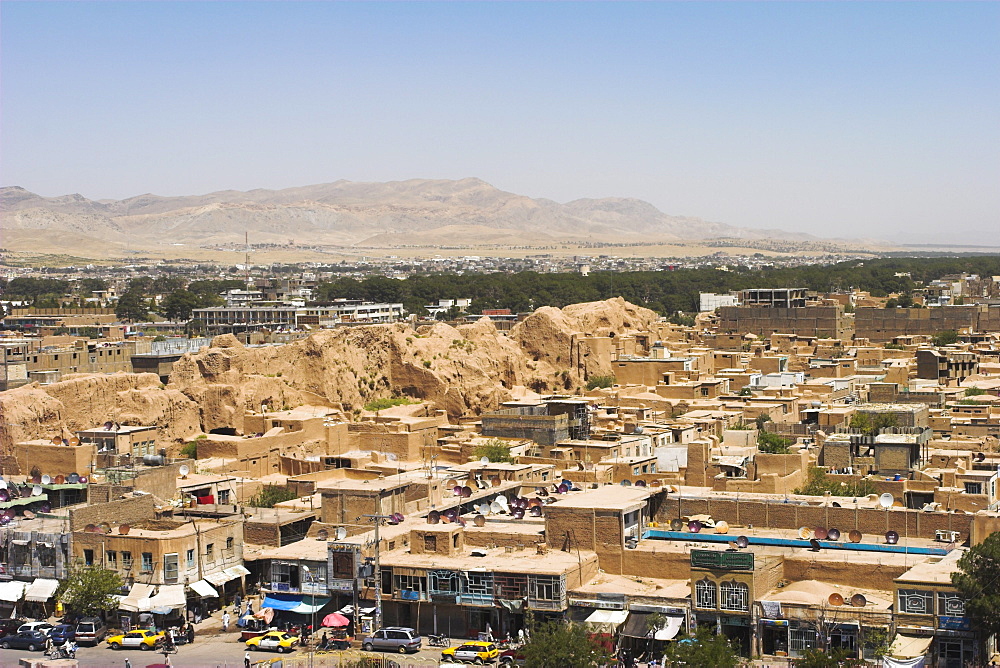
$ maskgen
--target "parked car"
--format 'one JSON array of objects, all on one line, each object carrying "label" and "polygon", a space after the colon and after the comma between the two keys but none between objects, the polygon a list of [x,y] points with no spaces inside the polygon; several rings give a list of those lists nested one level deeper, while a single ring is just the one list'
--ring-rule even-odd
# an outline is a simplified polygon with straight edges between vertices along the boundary
[{"label": "parked car", "polygon": [[465,641],[463,644],[455,647],[450,647],[442,651],[442,659],[447,660],[454,660],[464,662],[472,662],[477,664],[490,663],[496,661],[500,654],[499,650],[494,643],[486,641]]},{"label": "parked car", "polygon": [[107,638],[107,642],[110,648],[117,650],[123,648],[138,648],[142,650],[151,650],[155,648],[157,644],[163,641],[164,636],[164,632],[156,632],[146,629],[140,629]]},{"label": "parked car", "polygon": [[293,651],[295,645],[299,639],[298,637],[282,631],[270,631],[262,635],[248,639],[245,643],[248,649],[252,650],[261,649],[274,650],[279,653],[283,653]]},{"label": "parked car", "polygon": [[54,628],[52,624],[42,621],[35,621],[33,622],[27,622],[18,627],[17,632],[19,633],[31,631],[38,631],[47,634]]},{"label": "parked car", "polygon": [[71,624],[58,624],[49,631],[48,635],[54,644],[61,645],[67,641],[75,641],[76,633],[75,627]]},{"label": "parked car", "polygon": [[85,617],[77,623],[75,642],[78,644],[87,644],[95,646],[105,638],[107,631],[106,627],[101,619],[96,617]]},{"label": "parked car", "polygon": [[400,654],[419,651],[423,640],[415,629],[407,627],[386,627],[363,639],[362,648],[366,651],[378,650],[383,651],[394,651]]},{"label": "parked car", "polygon": [[15,618],[17,619],[0,619],[0,637],[16,634],[19,627],[26,623],[24,619]]},{"label": "parked car", "polygon": [[519,649],[510,649],[500,653],[499,662],[501,666],[523,666],[525,663],[525,658]]},{"label": "parked car", "polygon": [[36,651],[44,649],[48,637],[43,631],[27,631],[19,632],[13,635],[9,635],[0,640],[0,648],[7,649],[25,649],[29,651]]}]

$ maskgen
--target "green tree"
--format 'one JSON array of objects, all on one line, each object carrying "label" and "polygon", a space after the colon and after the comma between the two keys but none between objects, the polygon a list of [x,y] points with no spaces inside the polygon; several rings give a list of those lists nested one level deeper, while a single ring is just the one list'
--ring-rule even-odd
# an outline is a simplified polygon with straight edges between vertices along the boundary
[{"label": "green tree", "polygon": [[849,427],[870,436],[878,435],[884,429],[898,426],[898,420],[895,414],[891,413],[877,413],[857,412],[853,414],[849,423]]},{"label": "green tree", "polygon": [[192,310],[201,306],[201,300],[199,296],[187,290],[181,289],[170,293],[161,303],[164,313],[169,320],[180,321],[186,321],[191,318]]},{"label": "green tree", "polygon": [[131,322],[138,322],[148,320],[149,314],[146,300],[142,294],[136,291],[129,290],[120,296],[115,309],[115,314],[119,319]]},{"label": "green tree", "polygon": [[793,440],[767,431],[761,431],[758,435],[758,448],[762,453],[771,454],[789,454]]},{"label": "green tree", "polygon": [[1000,633],[1000,532],[993,532],[987,536],[983,542],[970,548],[958,561],[958,570],[951,575],[952,582],[958,591],[965,599],[965,612],[975,628],[979,630],[984,637]]},{"label": "green tree", "polygon": [[940,347],[955,344],[958,340],[958,333],[954,330],[945,330],[938,333],[932,337],[932,342],[934,346]]},{"label": "green tree", "polygon": [[524,668],[591,668],[602,665],[610,661],[611,657],[608,651],[592,639],[584,627],[557,621],[549,621],[531,628],[530,639],[519,651],[524,657]]},{"label": "green tree", "polygon": [[123,582],[120,576],[115,572],[104,568],[96,567],[74,566],[69,574],[60,584],[55,593],[57,600],[61,601],[70,615],[95,616],[102,612],[116,609],[119,602],[113,595],[121,593]]},{"label": "green tree", "polygon": [[970,387],[965,389],[964,396],[968,397],[985,395],[986,391],[981,388],[975,387]]},{"label": "green tree", "polygon": [[829,476],[822,467],[812,467],[808,470],[806,484],[802,487],[794,490],[795,494],[822,496],[826,491],[836,496],[847,496],[858,497],[876,493],[876,486],[866,478],[861,478],[857,480],[849,480],[839,481]]},{"label": "green tree", "polygon": [[669,644],[665,653],[665,665],[682,665],[688,668],[735,668],[740,662],[740,658],[728,639],[723,635],[717,635],[705,628],[699,627],[696,633]]},{"label": "green tree", "polygon": [[865,665],[865,662],[852,656],[845,650],[837,648],[828,650],[814,649],[808,649],[792,662],[796,668],[841,668]]},{"label": "green tree", "polygon": [[504,462],[511,463],[514,461],[511,455],[511,446],[502,440],[495,437],[476,447],[473,452],[473,456],[478,459],[486,456],[490,462],[497,463]]},{"label": "green tree", "polygon": [[291,500],[297,498],[296,494],[289,488],[281,485],[267,484],[255,495],[248,502],[249,506],[263,508],[272,508],[278,503]]},{"label": "green tree", "polygon": [[612,375],[596,375],[589,378],[586,384],[587,390],[593,390],[599,388],[611,388],[615,383],[615,377]]}]

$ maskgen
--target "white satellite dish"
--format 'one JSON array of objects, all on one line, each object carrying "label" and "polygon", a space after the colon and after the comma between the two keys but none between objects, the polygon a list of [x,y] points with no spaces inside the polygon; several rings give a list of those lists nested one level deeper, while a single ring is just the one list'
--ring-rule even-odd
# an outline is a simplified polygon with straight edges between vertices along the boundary
[{"label": "white satellite dish", "polygon": [[39,485],[34,485],[32,488],[31,492],[31,496],[38,496],[42,495],[43,491],[43,488]]},{"label": "white satellite dish", "polygon": [[342,540],[347,537],[347,532],[346,528],[342,527],[338,527],[336,531],[336,540]]},{"label": "white satellite dish", "polygon": [[884,493],[878,498],[879,505],[883,508],[888,508],[892,506],[894,502],[894,496],[890,493]]},{"label": "white satellite dish", "polygon": [[0,479],[0,489],[7,489],[7,481],[2,479]]},{"label": "white satellite dish", "polygon": [[503,508],[498,502],[494,501],[489,506],[491,514],[499,514],[503,512]]},{"label": "white satellite dish", "polygon": [[184,478],[189,474],[190,470],[190,468],[186,465],[181,465],[179,468],[179,472],[181,477]]},{"label": "white satellite dish", "polygon": [[491,463],[489,457],[485,456],[484,456],[480,458],[480,463],[484,465]]},{"label": "white satellite dish", "polygon": [[477,509],[480,514],[485,515],[490,514],[490,503],[483,502],[477,506]]},{"label": "white satellite dish", "polygon": [[47,485],[51,483],[52,481],[52,477],[48,474],[43,474],[41,478],[41,482],[42,484]]}]

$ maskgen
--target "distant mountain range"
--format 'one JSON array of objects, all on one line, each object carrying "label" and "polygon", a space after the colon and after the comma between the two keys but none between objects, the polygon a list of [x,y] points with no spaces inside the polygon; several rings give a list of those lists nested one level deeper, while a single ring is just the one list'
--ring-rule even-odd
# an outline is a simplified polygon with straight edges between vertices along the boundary
[{"label": "distant mountain range", "polygon": [[32,251],[33,240],[91,246],[95,243],[136,249],[167,244],[203,246],[242,243],[247,232],[253,243],[383,246],[510,243],[539,244],[558,241],[582,242],[695,240],[724,237],[808,240],[816,237],[773,230],[739,228],[696,218],[667,215],[643,200],[624,198],[580,199],[563,204],[502,191],[481,180],[470,178],[458,180],[412,180],[382,183],[368,183],[344,181],[278,190],[224,191],[195,196],[165,197],[148,194],[121,200],[90,200],[78,194],[45,198],[16,186],[0,188],[0,210],[3,214],[1,247]]}]

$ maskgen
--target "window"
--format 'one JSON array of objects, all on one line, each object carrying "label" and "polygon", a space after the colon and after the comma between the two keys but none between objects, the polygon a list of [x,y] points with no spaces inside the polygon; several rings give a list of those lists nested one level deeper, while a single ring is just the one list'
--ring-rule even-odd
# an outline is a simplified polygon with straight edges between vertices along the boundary
[{"label": "window", "polygon": [[720,588],[720,607],[725,610],[740,611],[749,611],[748,594],[748,586],[744,583],[731,581],[721,583]]},{"label": "window", "polygon": [[424,534],[424,552],[436,552],[437,548],[437,536],[432,534]]},{"label": "window", "polygon": [[411,600],[418,598],[425,599],[426,580],[423,576],[407,575],[400,575],[394,574],[393,588],[400,598]]},{"label": "window", "polygon": [[231,552],[234,548],[234,537],[227,537],[226,542],[226,550]]},{"label": "window", "polygon": [[105,552],[107,567],[110,569],[117,569],[117,551],[109,550]]},{"label": "window", "polygon": [[952,592],[937,592],[938,610],[938,616],[951,616],[960,617],[965,615],[965,600],[956,593]]},{"label": "window", "polygon": [[932,604],[933,592],[925,590],[905,590],[901,589],[898,593],[899,597],[899,611],[906,614],[914,614],[929,615],[933,613]]},{"label": "window", "polygon": [[965,489],[965,493],[970,494],[975,494],[977,495],[982,494],[982,483],[978,482],[965,482],[964,485]]},{"label": "window", "polygon": [[797,655],[807,650],[816,649],[816,634],[815,630],[806,628],[800,628],[796,629],[791,629],[789,634],[790,642],[790,649],[793,654]]},{"label": "window", "polygon": [[195,549],[188,549],[186,553],[186,569],[193,569],[195,566]]},{"label": "window", "polygon": [[230,500],[231,490],[227,489],[220,489],[218,492],[218,504],[229,504]]},{"label": "window", "polygon": [[208,543],[206,546],[206,557],[208,561],[214,561],[215,557],[214,552],[214,543]]},{"label": "window", "polygon": [[696,607],[701,608],[715,609],[717,607],[716,602],[717,589],[715,583],[706,579],[697,582],[695,586],[696,602]]},{"label": "window", "polygon": [[84,549],[84,559],[85,565],[89,566],[93,566],[94,562],[94,551],[91,549]]},{"label": "window", "polygon": [[163,576],[165,582],[170,583],[176,582],[179,578],[179,553],[164,554],[164,572]]},{"label": "window", "polygon": [[300,590],[300,569],[298,564],[285,562],[273,561],[271,567],[271,574],[272,588],[278,591]]},{"label": "window", "polygon": [[133,562],[132,555],[130,551],[122,551],[121,554],[122,561],[122,565],[123,569],[130,570],[133,566]]},{"label": "window", "polygon": [[152,553],[143,552],[141,556],[141,572],[153,572],[153,557]]},{"label": "window", "polygon": [[459,534],[457,533],[453,534],[452,535],[452,547],[456,549],[457,549],[458,545],[458,542]]},{"label": "window", "polygon": [[562,595],[559,576],[540,576],[529,576],[529,590],[533,599],[541,601],[556,601],[561,599]]}]

